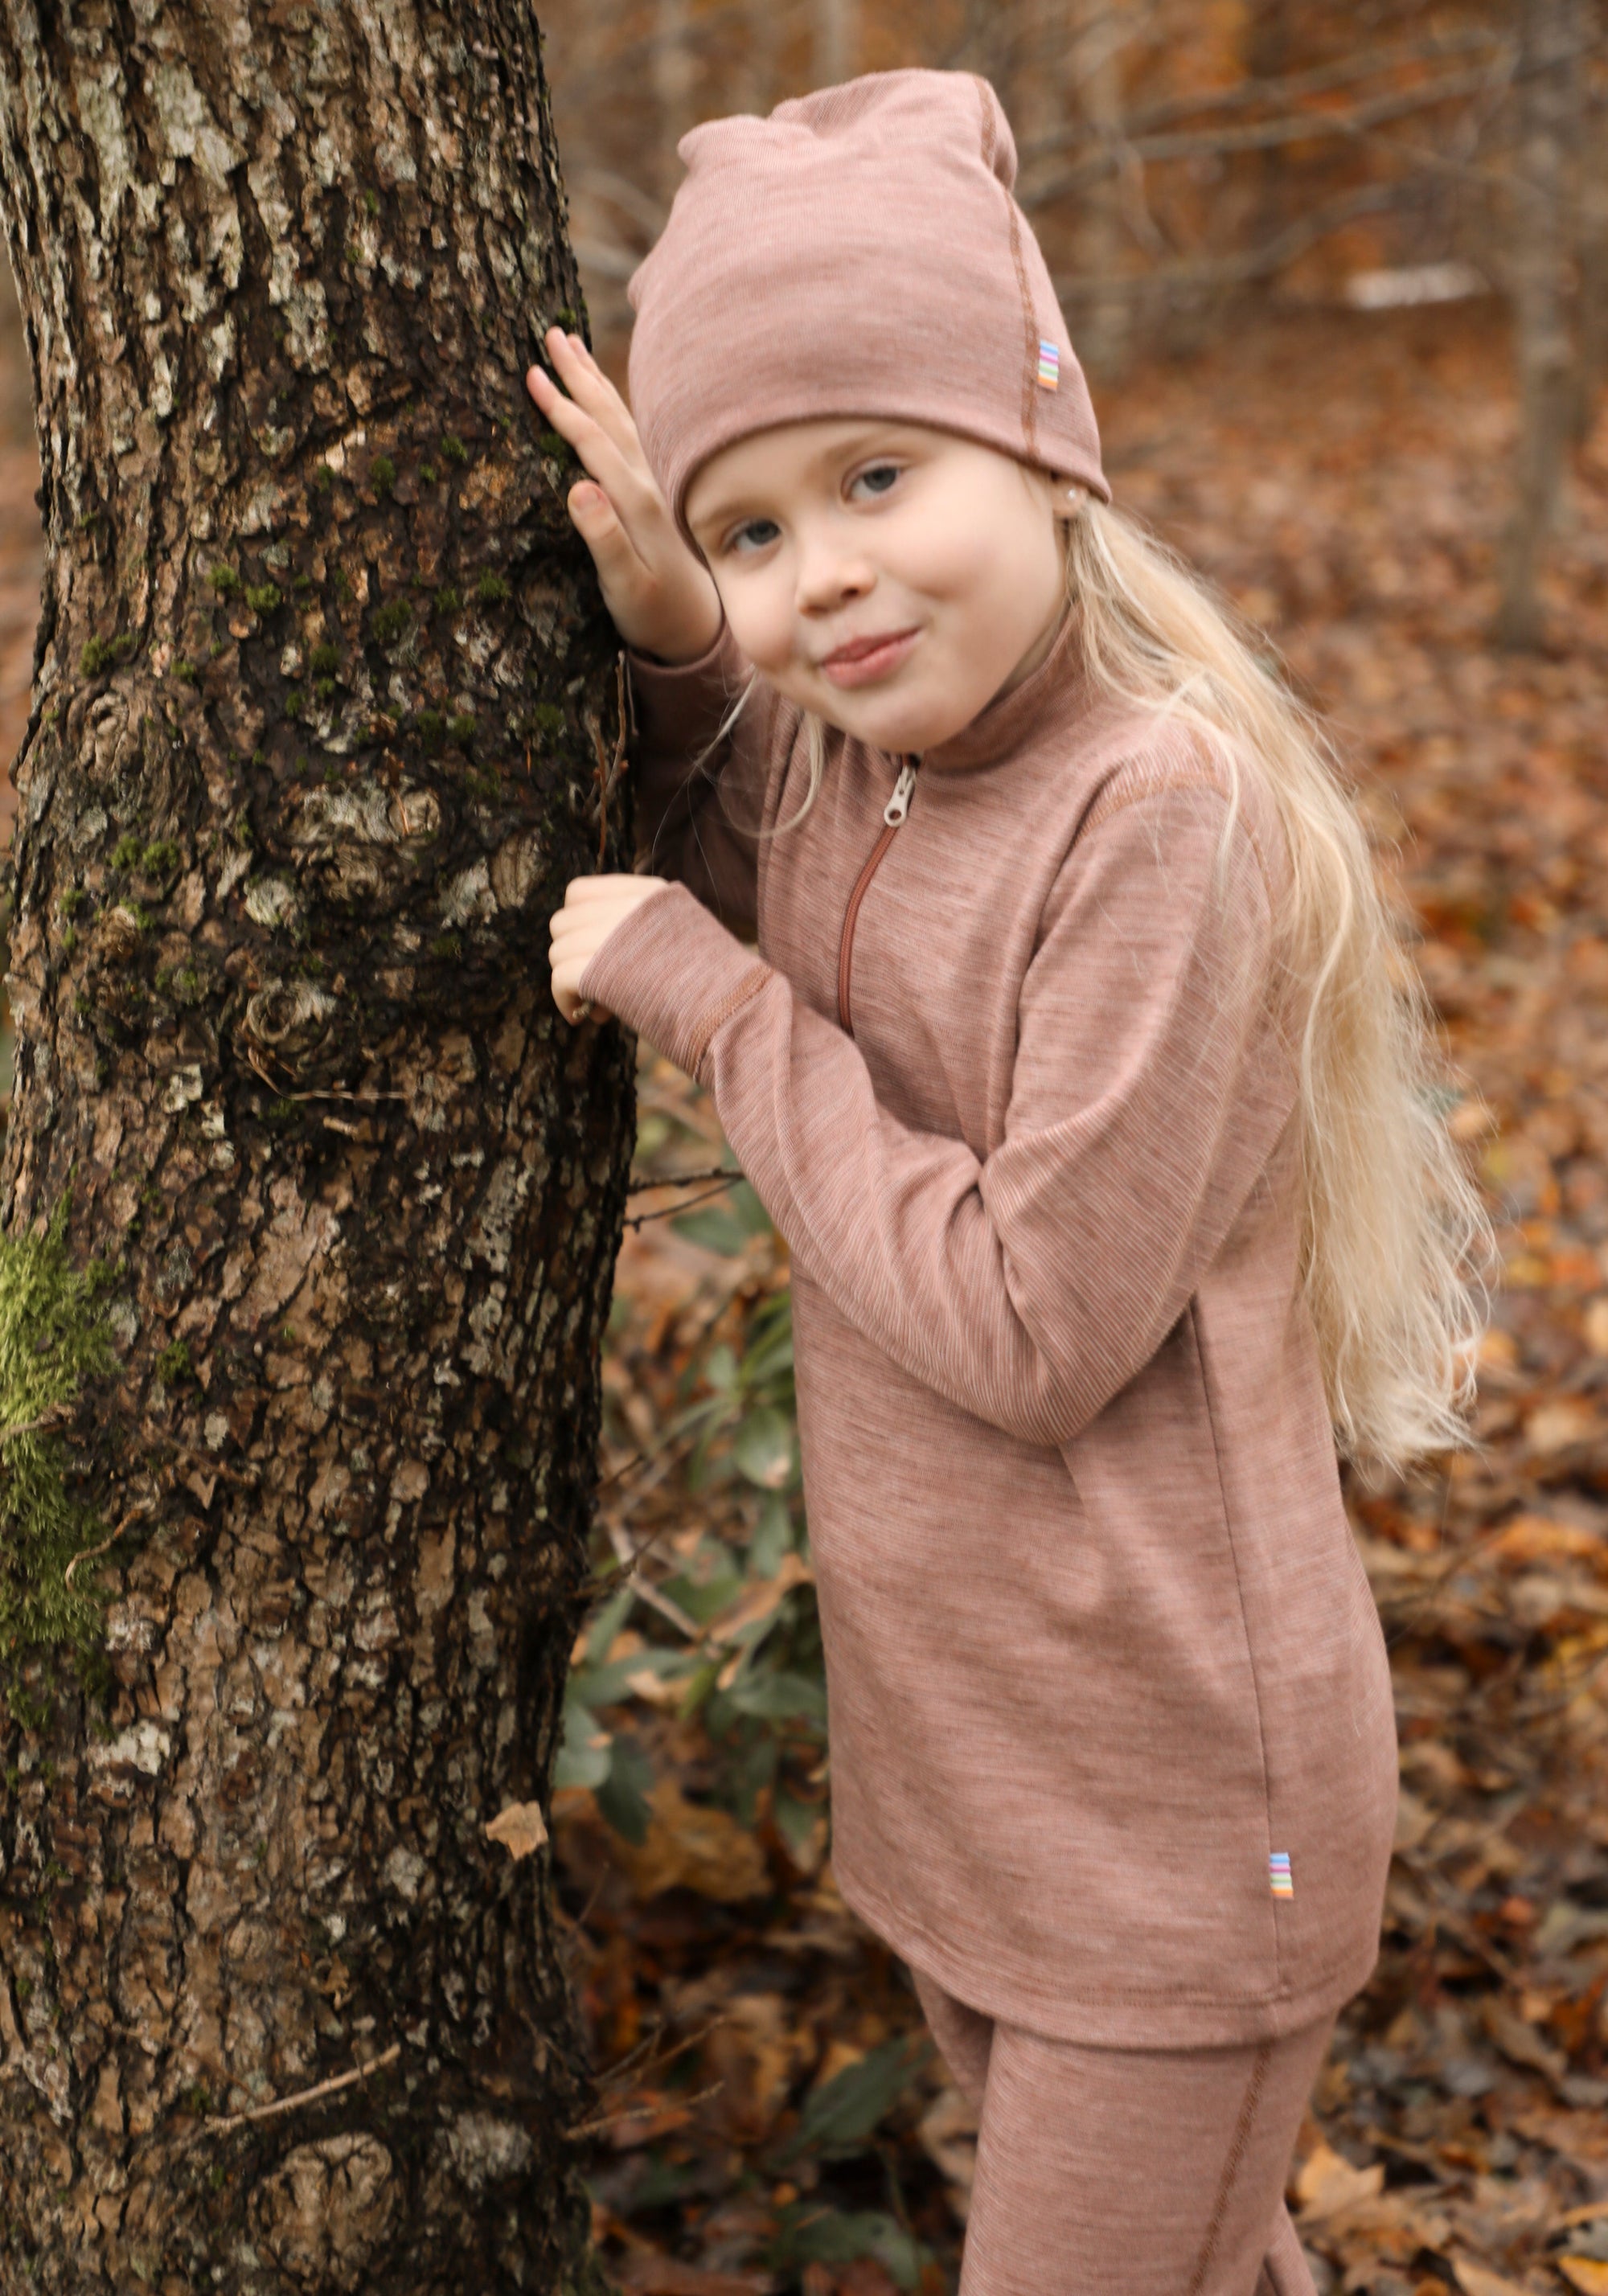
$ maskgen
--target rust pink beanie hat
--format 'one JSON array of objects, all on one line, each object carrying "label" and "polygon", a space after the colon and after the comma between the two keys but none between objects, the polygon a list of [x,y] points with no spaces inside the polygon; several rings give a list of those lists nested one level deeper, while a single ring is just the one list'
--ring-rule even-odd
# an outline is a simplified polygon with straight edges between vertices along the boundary
[{"label": "rust pink beanie hat", "polygon": [[922,422],[958,433],[1083,484],[1108,501],[1093,409],[1039,245],[1012,193],[1017,159],[1013,134],[992,87],[969,72],[905,70],[869,75],[779,104],[767,118],[740,114],[698,126],[678,143],[687,169],[661,236],[628,284],[636,317],[628,365],[632,408],[648,459],[685,535],[685,497],[694,472],[716,452],[759,429],[810,418],[869,416]]}]

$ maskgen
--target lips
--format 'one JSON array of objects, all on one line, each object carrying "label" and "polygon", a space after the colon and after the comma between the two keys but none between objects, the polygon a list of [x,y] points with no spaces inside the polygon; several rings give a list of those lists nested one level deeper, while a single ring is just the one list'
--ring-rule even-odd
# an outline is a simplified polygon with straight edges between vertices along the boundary
[{"label": "lips", "polygon": [[822,675],[839,688],[853,688],[874,684],[891,675],[907,657],[921,637],[920,630],[913,628],[847,641],[820,663]]}]

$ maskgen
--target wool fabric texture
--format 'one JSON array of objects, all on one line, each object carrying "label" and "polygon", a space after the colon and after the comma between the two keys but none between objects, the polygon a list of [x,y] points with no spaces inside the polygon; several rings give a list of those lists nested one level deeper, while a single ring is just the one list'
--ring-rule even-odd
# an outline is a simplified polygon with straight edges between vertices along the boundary
[{"label": "wool fabric texture", "polygon": [[810,812],[775,838],[744,832],[792,819],[808,779],[799,712],[762,682],[709,768],[693,765],[751,671],[725,628],[708,657],[678,669],[631,660],[640,734],[639,818],[653,867],[671,877],[611,931],[578,985],[710,1087],[730,1146],[792,1250],[797,1382],[808,1516],[826,1658],[835,1874],[845,1898],[912,1964],[982,2013],[1048,2037],[1114,2046],[1212,2047],[1292,2035],[1349,1997],[1374,1963],[1397,1791],[1394,1718],[1382,1635],[1342,1505],[1315,1333],[1300,1283],[1298,1086],[1273,922],[1288,865],[1275,804],[1250,762],[1233,804],[1222,763],[1186,731],[1096,695],[1083,673],[1070,615],[1044,663],[921,761],[907,815],[859,890],[902,759],[834,732]]},{"label": "wool fabric texture", "polygon": [[877,417],[923,423],[958,433],[1081,483],[1108,500],[1094,411],[1038,243],[1012,193],[1017,168],[1013,133],[991,86],[972,73],[908,70],[870,75],[780,104],[767,118],[739,114],[695,127],[677,145],[687,168],[660,238],[628,284],[636,316],[628,365],[632,411],[652,469],[685,537],[685,498],[693,474],[715,452],[759,430],[809,418]]},{"label": "wool fabric texture", "polygon": [[1281,2039],[1214,2050],[1103,2049],[1053,2039],[978,2014],[915,1970],[915,1984],[931,2033],[958,2087],[978,2113],[979,2138],[958,2296],[1316,2296],[1315,2284],[1284,2200],[1284,2181],[1309,2097],[1333,2028],[1329,2016]]}]

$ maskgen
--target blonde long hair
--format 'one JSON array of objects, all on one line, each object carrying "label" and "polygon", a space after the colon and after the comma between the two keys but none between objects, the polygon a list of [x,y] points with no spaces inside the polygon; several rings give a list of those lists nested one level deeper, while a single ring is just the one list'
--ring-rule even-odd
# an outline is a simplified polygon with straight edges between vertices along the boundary
[{"label": "blonde long hair", "polygon": [[[1292,867],[1278,928],[1280,953],[1300,1025],[1295,1051],[1301,1122],[1300,1267],[1338,1450],[1366,1472],[1397,1472],[1423,1456],[1465,1443],[1494,1250],[1489,1220],[1445,1120],[1455,1095],[1447,1089],[1423,987],[1394,927],[1362,824],[1339,775],[1329,738],[1218,595],[1134,521],[1078,488],[1064,545],[1067,590],[1087,675],[1103,693],[1189,728],[1220,758],[1231,786],[1230,824],[1243,761],[1260,773],[1284,825]],[[827,726],[805,712],[809,790],[783,830],[800,821],[815,801],[827,756]],[[726,718],[722,735],[742,710],[755,679]]]}]

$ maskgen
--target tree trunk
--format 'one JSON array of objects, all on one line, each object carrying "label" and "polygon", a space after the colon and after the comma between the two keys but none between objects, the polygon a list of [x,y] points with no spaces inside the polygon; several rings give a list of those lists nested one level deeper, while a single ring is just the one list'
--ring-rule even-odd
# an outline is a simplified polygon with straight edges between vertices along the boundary
[{"label": "tree trunk", "polygon": [[[579,305],[535,24],[521,0],[323,9],[275,0],[4,0],[0,8],[0,184],[34,372],[48,555],[32,720],[22,749],[11,985],[21,1043],[3,1184],[7,1252],[69,1197],[70,1259],[95,1261],[116,1362],[66,1430],[74,1546],[119,1535],[71,1580],[27,1513],[14,1443],[0,1486],[0,1578],[26,1624],[5,1653],[0,1902],[0,2289],[8,2292],[554,2291],[582,2277],[587,2211],[569,2131],[587,2105],[541,1852],[507,1806],[545,1803],[584,1562],[598,1408],[596,1364],[628,1160],[629,1049],[619,1030],[565,1028],[546,989],[546,921],[569,875],[629,852],[617,801],[600,847],[598,760],[616,749],[616,644],[562,503],[568,467],[520,380],[546,323]],[[13,1283],[0,1283],[0,1371],[30,1343]]]},{"label": "tree trunk", "polygon": [[1499,643],[1522,649],[1538,646],[1544,632],[1538,575],[1543,543],[1556,517],[1577,400],[1573,354],[1565,296],[1571,203],[1570,173],[1579,118],[1582,39],[1578,0],[1523,0],[1520,53],[1521,131],[1514,170],[1511,291],[1520,385],[1520,429],[1514,504],[1502,551],[1502,594],[1496,631]]},{"label": "tree trunk", "polygon": [[[1593,427],[1604,380],[1608,378],[1608,104],[1599,88],[1592,91],[1579,140],[1580,169],[1578,204],[1578,329],[1576,387],[1571,429],[1576,444],[1583,441]],[[1608,25],[1608,12],[1597,1],[1592,27],[1599,38]]]},{"label": "tree trunk", "polygon": [[814,78],[816,86],[834,86],[857,75],[861,37],[859,0],[814,0]]},{"label": "tree trunk", "polygon": [[1072,29],[1077,44],[1076,73],[1083,111],[1098,144],[1114,155],[1112,169],[1091,184],[1083,198],[1078,240],[1078,268],[1089,278],[1112,284],[1091,289],[1076,346],[1081,363],[1096,375],[1115,376],[1127,366],[1132,351],[1134,304],[1123,280],[1128,236],[1122,214],[1121,126],[1124,107],[1123,62],[1133,31],[1131,0],[1075,0]]},{"label": "tree trunk", "polygon": [[690,0],[656,0],[652,56],[653,79],[660,120],[659,181],[661,194],[668,207],[684,171],[677,151],[680,139],[694,125],[693,95],[695,68],[691,42]]},{"label": "tree trunk", "polygon": [[742,108],[755,114],[766,117],[776,102],[781,46],[778,0],[746,0],[747,39],[742,91]]}]

